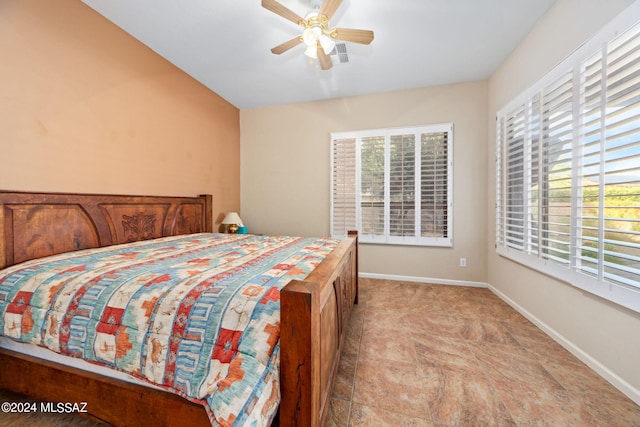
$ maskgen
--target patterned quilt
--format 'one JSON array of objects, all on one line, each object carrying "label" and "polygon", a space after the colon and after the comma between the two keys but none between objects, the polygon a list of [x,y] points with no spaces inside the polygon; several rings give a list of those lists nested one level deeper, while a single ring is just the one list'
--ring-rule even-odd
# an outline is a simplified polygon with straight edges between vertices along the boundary
[{"label": "patterned quilt", "polygon": [[291,279],[304,279],[337,244],[337,240],[288,237],[261,237],[248,235],[194,234],[81,251],[26,262],[0,271],[0,333],[17,341],[35,344],[65,355],[80,358],[124,372],[204,405],[213,425],[269,425],[279,404],[279,307],[280,291]]}]

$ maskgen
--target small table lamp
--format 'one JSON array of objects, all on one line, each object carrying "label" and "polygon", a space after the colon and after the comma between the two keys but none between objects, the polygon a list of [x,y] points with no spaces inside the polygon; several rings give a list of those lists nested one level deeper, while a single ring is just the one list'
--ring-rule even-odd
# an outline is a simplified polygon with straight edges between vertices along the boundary
[{"label": "small table lamp", "polygon": [[242,221],[239,216],[237,212],[229,212],[221,223],[227,225],[227,233],[237,234],[239,226],[243,225]]}]

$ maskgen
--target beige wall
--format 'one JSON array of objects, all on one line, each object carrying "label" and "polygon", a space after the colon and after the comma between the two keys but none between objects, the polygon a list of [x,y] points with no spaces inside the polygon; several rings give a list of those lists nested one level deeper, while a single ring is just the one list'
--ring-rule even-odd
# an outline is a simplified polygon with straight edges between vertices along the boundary
[{"label": "beige wall", "polygon": [[77,0],[1,0],[0,5],[0,149],[0,189],[42,191],[195,196],[202,193],[211,193],[214,197],[214,218],[219,221],[223,212],[240,209],[239,111],[228,103]]},{"label": "beige wall", "polygon": [[[488,254],[488,281],[498,292],[517,306],[568,348],[633,398],[640,404],[640,369],[638,363],[640,351],[640,315],[605,301],[496,255],[493,245],[495,241],[495,213],[492,208],[495,202],[495,172],[493,160],[490,156],[487,160],[488,174],[489,201],[487,250]],[[489,153],[495,152],[495,129],[493,125],[497,111],[561,61],[627,6],[632,0],[558,0],[534,29],[492,77],[489,83],[489,107],[487,120],[489,124]]]},{"label": "beige wall", "polygon": [[[250,232],[265,233],[326,236],[330,233],[330,133],[334,132],[452,122],[454,126],[454,248],[362,245],[360,271],[366,273],[409,276],[471,282],[486,282],[486,163],[486,120],[487,82],[472,82],[453,85],[247,110],[241,111],[241,215]],[[468,268],[459,267],[459,257],[467,257]]]}]

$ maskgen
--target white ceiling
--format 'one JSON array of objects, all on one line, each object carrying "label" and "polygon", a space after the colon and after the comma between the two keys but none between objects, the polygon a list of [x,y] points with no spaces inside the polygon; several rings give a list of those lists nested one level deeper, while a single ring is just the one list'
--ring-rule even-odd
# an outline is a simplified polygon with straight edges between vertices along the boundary
[{"label": "white ceiling", "polygon": [[[304,44],[280,55],[271,54],[270,49],[300,34],[302,30],[297,25],[261,7],[260,0],[82,0],[88,5],[238,108],[243,109],[397,90],[484,79],[489,77],[552,4],[555,0],[344,0],[331,21],[330,26],[374,30],[375,40],[369,45],[347,43],[348,63],[341,64],[333,55],[334,68],[324,72],[303,54]],[[279,0],[282,4],[303,17],[311,8],[313,0]]]}]

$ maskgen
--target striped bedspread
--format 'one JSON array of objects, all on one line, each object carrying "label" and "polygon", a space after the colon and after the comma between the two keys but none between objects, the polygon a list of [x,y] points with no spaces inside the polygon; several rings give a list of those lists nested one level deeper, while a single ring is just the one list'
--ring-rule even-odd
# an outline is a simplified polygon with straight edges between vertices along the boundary
[{"label": "striped bedspread", "polygon": [[279,309],[280,289],[292,279],[304,279],[339,242],[331,239],[212,234],[195,234],[82,251],[26,262],[0,271],[0,333],[17,341],[35,344],[65,355],[80,358],[124,372],[204,405],[213,425],[269,425],[276,411],[279,401]]}]

